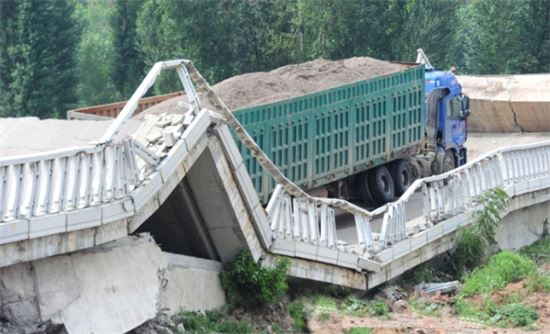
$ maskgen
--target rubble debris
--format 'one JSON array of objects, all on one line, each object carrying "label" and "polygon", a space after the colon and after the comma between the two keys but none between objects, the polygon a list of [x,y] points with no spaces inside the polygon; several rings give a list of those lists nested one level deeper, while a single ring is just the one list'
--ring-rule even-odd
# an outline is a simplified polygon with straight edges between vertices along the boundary
[{"label": "rubble debris", "polygon": [[454,293],[462,288],[462,284],[458,281],[450,281],[452,282],[434,283],[422,283],[415,286],[415,292],[420,293],[435,294]]}]

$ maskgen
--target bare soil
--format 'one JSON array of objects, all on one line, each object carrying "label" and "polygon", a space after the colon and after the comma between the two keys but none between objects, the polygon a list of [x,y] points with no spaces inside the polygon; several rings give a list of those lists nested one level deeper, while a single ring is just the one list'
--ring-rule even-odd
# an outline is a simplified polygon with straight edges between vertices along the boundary
[{"label": "bare soil", "polygon": [[[288,65],[268,72],[254,72],[236,76],[217,83],[212,88],[225,104],[232,110],[271,103],[363,80],[382,75],[388,74],[406,69],[407,65],[392,63],[368,57],[355,57],[335,61],[319,59],[299,64]],[[180,96],[163,102],[148,109],[141,114],[174,112],[176,104],[180,101],[185,101],[185,96]]]}]

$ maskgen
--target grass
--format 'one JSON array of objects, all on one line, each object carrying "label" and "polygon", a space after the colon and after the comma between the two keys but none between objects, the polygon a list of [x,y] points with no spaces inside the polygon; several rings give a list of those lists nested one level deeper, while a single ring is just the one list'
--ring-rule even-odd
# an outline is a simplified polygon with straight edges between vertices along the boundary
[{"label": "grass", "polygon": [[373,334],[372,330],[366,327],[357,327],[353,328],[345,330],[344,331],[345,334]]},{"label": "grass", "polygon": [[389,316],[390,311],[390,307],[380,298],[376,298],[372,300],[366,300],[360,299],[354,296],[350,296],[345,299],[344,303],[342,303],[341,308],[344,314],[361,317],[368,315],[373,316],[385,317]]},{"label": "grass", "polygon": [[431,302],[425,302],[416,297],[412,296],[408,302],[410,307],[417,313],[428,316],[441,317],[441,305]]},{"label": "grass", "polygon": [[464,287],[458,296],[467,297],[479,294],[488,294],[503,289],[508,283],[522,279],[537,273],[538,269],[535,263],[531,260],[519,254],[509,251],[503,251],[491,257],[487,265],[479,268],[473,271],[464,282]]},{"label": "grass", "polygon": [[[525,247],[521,252],[503,251],[492,256],[486,265],[476,269],[466,277],[463,288],[456,298],[455,309],[460,316],[469,318],[493,325],[504,327],[531,327],[537,319],[538,315],[536,309],[521,302],[525,297],[534,291],[550,291],[550,277],[540,271],[532,258],[546,248],[539,244],[527,249]],[[510,294],[497,304],[491,297],[493,293],[503,290],[509,283],[525,280],[526,289],[519,294]],[[477,303],[473,300],[477,298]]]},{"label": "grass", "polygon": [[231,320],[227,318],[226,314],[219,312],[208,312],[204,313],[186,312],[180,312],[174,317],[175,323],[182,323],[185,329],[185,333],[210,333],[214,332],[232,334],[243,334],[252,333],[254,330],[254,326],[250,321],[240,320]]},{"label": "grass", "polygon": [[546,237],[546,238],[541,239],[530,245],[525,247],[521,248],[519,252],[523,255],[531,259],[540,265],[546,262],[550,262],[550,238]]}]

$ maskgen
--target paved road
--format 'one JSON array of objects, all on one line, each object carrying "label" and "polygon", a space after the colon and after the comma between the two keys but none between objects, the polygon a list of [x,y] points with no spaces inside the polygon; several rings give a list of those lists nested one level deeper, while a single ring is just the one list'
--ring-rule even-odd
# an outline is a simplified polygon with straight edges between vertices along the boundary
[{"label": "paved road", "polygon": [[[468,160],[474,159],[483,154],[498,148],[503,147],[550,140],[550,133],[526,133],[522,134],[516,133],[470,133],[466,147],[467,145],[469,151]],[[337,214],[337,227],[338,239],[347,242],[348,244],[357,242],[357,237],[353,215],[341,213]],[[419,217],[423,214],[423,206],[421,193],[417,192],[411,198],[407,205],[407,212],[411,215],[408,219],[413,219]],[[380,232],[382,221],[382,216],[371,222],[373,232]],[[373,210],[373,207],[367,207],[359,203],[357,204],[369,210]]]},{"label": "paved road", "polygon": [[[353,215],[345,213],[341,213],[336,216],[338,239],[346,242],[349,244],[357,242],[357,237]],[[423,213],[423,207],[421,193],[417,191],[411,198],[407,204],[407,212],[411,213],[410,219],[420,217]],[[371,224],[373,232],[380,232],[382,224],[383,217],[381,216],[371,221]],[[375,208],[369,207],[364,207],[369,210],[373,210]]]}]

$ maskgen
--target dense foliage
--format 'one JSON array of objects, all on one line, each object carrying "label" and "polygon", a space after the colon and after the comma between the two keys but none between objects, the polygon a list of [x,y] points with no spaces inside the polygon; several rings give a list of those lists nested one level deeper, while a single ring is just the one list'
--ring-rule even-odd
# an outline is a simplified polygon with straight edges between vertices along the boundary
[{"label": "dense foliage", "polygon": [[[286,64],[301,62],[319,57],[334,59],[366,55],[382,59],[412,61],[417,48],[423,48],[433,63],[444,69],[455,63],[461,73],[530,73],[550,71],[550,0],[386,0],[345,0],[63,0],[2,0],[0,4],[0,116],[23,115],[37,115],[41,117],[60,115],[68,108],[128,98],[152,63],[162,59],[185,57],[193,60],[201,72],[213,83],[240,73],[272,69]],[[168,77],[155,87],[156,93],[176,89],[174,78]]]},{"label": "dense foliage", "polygon": [[287,260],[279,260],[274,268],[265,268],[259,262],[255,262],[250,253],[243,250],[234,262],[231,263],[221,275],[223,286],[229,303],[233,305],[252,308],[257,306],[268,305],[279,301],[284,296],[288,289],[287,277],[286,277],[290,262]]}]

